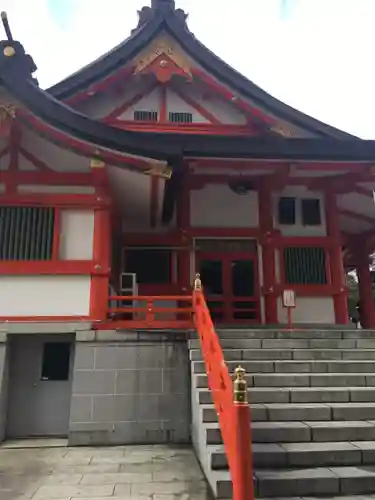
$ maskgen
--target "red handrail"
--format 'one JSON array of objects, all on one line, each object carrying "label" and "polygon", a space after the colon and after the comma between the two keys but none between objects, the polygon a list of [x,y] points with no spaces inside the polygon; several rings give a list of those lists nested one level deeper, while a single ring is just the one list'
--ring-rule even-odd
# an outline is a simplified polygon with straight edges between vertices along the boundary
[{"label": "red handrail", "polygon": [[208,383],[218,417],[222,437],[232,480],[234,500],[254,500],[250,421],[250,410],[247,401],[247,385],[244,378],[245,372],[240,366],[236,370],[236,378],[233,391],[233,382],[228,370],[203,292],[199,274],[197,274],[194,286],[193,300],[194,323],[198,334],[208,379]]}]

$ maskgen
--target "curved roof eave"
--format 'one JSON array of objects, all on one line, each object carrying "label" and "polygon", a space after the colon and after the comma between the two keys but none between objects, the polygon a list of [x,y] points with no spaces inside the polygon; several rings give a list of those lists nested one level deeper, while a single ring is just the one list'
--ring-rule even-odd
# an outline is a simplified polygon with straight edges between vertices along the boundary
[{"label": "curved roof eave", "polygon": [[46,90],[57,98],[62,100],[67,98],[84,88],[115,71],[125,62],[131,59],[150,42],[164,28],[180,44],[183,49],[207,71],[220,81],[239,93],[282,119],[292,122],[297,126],[308,130],[315,134],[343,139],[358,139],[357,137],[326,124],[301,112],[270,95],[229,65],[196,39],[192,33],[181,24],[181,20],[177,18],[173,10],[164,10],[155,13],[151,19],[135,31],[130,37],[113,49],[90,64],[64,80],[50,88]]},{"label": "curved roof eave", "polygon": [[32,113],[50,126],[78,139],[95,145],[99,148],[147,158],[167,161],[173,166],[184,158],[229,158],[270,159],[326,161],[375,162],[375,141],[356,140],[351,138],[344,140],[339,140],[334,138],[288,139],[270,136],[254,137],[219,135],[215,134],[209,135],[129,131],[113,127],[78,112],[39,88],[30,75],[35,71],[35,66],[31,57],[27,55],[19,42],[0,42],[3,49],[0,53],[0,81],[10,93]]},{"label": "curved roof eave", "polygon": [[162,30],[163,24],[163,18],[159,15],[153,18],[152,22],[146,23],[135,31],[125,40],[108,52],[55,85],[46,90],[49,93],[60,100],[67,99],[81,90],[88,88],[91,84],[99,81],[115,71],[123,64],[131,59],[149,43],[153,40],[156,35]]}]

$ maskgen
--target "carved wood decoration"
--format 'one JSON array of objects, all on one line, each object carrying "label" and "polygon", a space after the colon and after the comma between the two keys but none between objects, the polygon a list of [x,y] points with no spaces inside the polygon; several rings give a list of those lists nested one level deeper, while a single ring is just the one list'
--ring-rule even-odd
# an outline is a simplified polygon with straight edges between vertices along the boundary
[{"label": "carved wood decoration", "polygon": [[183,77],[189,80],[192,79],[191,67],[187,59],[182,53],[173,41],[171,41],[166,38],[159,38],[154,41],[147,49],[140,54],[134,62],[135,66],[134,74],[154,74],[158,81],[162,83],[169,81],[174,75]]}]

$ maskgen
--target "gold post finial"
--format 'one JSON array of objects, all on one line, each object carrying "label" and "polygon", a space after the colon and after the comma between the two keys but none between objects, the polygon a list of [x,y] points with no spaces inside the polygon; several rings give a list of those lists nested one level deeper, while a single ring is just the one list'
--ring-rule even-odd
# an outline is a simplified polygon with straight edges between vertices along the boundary
[{"label": "gold post finial", "polygon": [[245,378],[246,370],[239,365],[235,370],[235,377],[234,384],[233,399],[234,403],[247,403],[247,382]]},{"label": "gold post finial", "polygon": [[202,290],[202,283],[200,278],[200,274],[198,273],[196,273],[196,278],[194,282],[194,289],[195,291],[199,291]]}]

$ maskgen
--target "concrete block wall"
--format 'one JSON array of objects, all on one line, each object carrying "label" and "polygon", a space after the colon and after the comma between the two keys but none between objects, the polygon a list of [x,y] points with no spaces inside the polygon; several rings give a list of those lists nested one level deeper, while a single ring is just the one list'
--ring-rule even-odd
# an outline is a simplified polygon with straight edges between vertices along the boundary
[{"label": "concrete block wall", "polygon": [[7,338],[7,333],[0,331],[0,442],[4,440],[6,430],[7,412],[8,389],[9,369],[9,352]]},{"label": "concrete block wall", "polygon": [[69,435],[69,445],[109,444],[168,443],[184,443],[190,441],[190,391],[188,353],[186,335],[175,333],[122,333],[111,331],[77,332],[75,354]]}]

